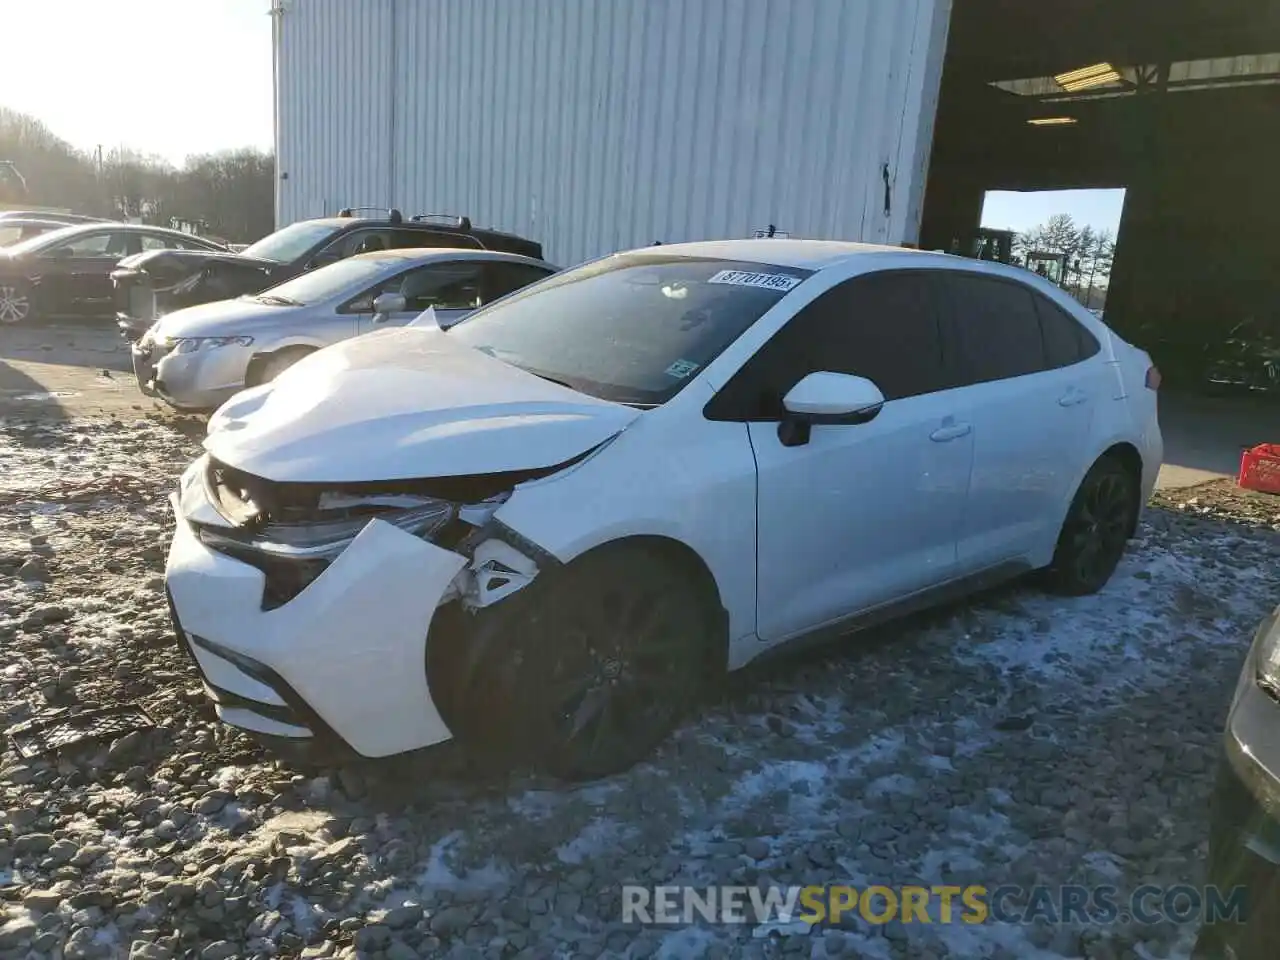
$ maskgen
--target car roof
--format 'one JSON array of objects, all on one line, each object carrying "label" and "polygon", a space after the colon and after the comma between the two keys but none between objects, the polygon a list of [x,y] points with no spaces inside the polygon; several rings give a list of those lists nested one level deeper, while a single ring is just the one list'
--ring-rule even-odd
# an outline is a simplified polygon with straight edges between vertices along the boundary
[{"label": "car roof", "polygon": [[670,253],[680,256],[741,261],[818,271],[854,260],[878,261],[886,269],[933,269],[956,270],[1002,277],[1041,288],[1054,286],[1023,267],[998,262],[981,260],[917,248],[845,241],[815,240],[780,238],[754,238],[668,244],[638,248],[629,253]]},{"label": "car roof", "polygon": [[639,248],[635,252],[650,252],[695,258],[706,258],[765,263],[811,270],[819,270],[827,266],[846,261],[853,256],[877,253],[920,253],[910,248],[845,241],[778,238],[760,238],[678,243]]},{"label": "car roof", "polygon": [[436,260],[481,260],[523,263],[557,269],[554,265],[542,260],[518,254],[474,248],[428,247],[424,248],[397,248],[367,252],[353,255],[350,259],[368,259],[394,261],[429,262]]}]

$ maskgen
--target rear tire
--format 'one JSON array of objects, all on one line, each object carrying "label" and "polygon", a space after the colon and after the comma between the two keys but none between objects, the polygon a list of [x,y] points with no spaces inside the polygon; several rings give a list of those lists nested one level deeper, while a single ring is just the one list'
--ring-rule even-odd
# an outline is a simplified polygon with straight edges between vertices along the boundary
[{"label": "rear tire", "polygon": [[1105,456],[1096,462],[1080,484],[1064,521],[1052,562],[1045,572],[1046,585],[1052,592],[1072,596],[1094,594],[1107,583],[1118,565],[1135,525],[1139,506],[1138,483],[1131,470],[1114,456]]},{"label": "rear tire", "polygon": [[32,286],[27,282],[19,280],[15,281],[0,283],[0,324],[14,325],[30,321],[35,315],[34,292]]},{"label": "rear tire", "polygon": [[626,544],[601,548],[562,569],[547,571],[522,591],[478,614],[468,642],[472,656],[458,687],[459,738],[485,751],[533,758],[538,766],[565,780],[591,780],[625,770],[644,758],[667,736],[700,693],[707,678],[713,623],[707,602],[687,575],[643,546]]},{"label": "rear tire", "polygon": [[271,382],[288,368],[315,350],[305,347],[290,347],[276,352],[254,357],[250,363],[246,378],[246,386],[251,387]]}]

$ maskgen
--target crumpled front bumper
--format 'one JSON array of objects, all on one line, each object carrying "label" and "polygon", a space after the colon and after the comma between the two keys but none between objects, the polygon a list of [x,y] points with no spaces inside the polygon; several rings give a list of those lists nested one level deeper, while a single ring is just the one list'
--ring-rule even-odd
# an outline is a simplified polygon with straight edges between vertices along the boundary
[{"label": "crumpled front bumper", "polygon": [[194,411],[215,409],[242,389],[252,352],[251,348],[231,345],[189,353],[179,353],[159,348],[145,337],[130,346],[132,366],[139,388],[144,395],[161,399],[176,409]]},{"label": "crumpled front bumper", "polygon": [[[166,568],[166,582],[179,635],[196,660],[221,720],[266,738],[290,740],[300,745],[334,739],[360,757],[383,757],[436,744],[452,736],[429,692],[425,658],[428,634],[436,609],[467,562],[464,556],[442,549],[375,518],[369,523],[319,577],[288,603],[271,610],[261,609],[265,576],[259,569],[208,548],[200,540],[175,495],[172,499],[177,525]],[[183,485],[202,482],[189,471]]]}]

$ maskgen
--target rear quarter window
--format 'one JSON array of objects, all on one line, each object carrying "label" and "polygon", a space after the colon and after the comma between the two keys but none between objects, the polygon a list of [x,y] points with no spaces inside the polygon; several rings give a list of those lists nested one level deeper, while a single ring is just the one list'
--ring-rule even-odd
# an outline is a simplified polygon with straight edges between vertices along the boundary
[{"label": "rear quarter window", "polygon": [[1072,365],[1094,356],[1100,349],[1100,344],[1088,329],[1066,311],[1042,295],[1036,294],[1034,298],[1036,310],[1040,321],[1045,346],[1047,367],[1056,368]]}]

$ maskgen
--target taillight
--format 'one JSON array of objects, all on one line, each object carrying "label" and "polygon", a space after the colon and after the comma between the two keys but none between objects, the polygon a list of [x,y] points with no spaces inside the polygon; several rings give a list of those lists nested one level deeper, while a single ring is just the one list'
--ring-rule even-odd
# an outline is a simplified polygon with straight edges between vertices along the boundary
[{"label": "taillight", "polygon": [[1158,391],[1162,381],[1161,373],[1154,364],[1148,368],[1145,378],[1145,386],[1154,391]]}]

